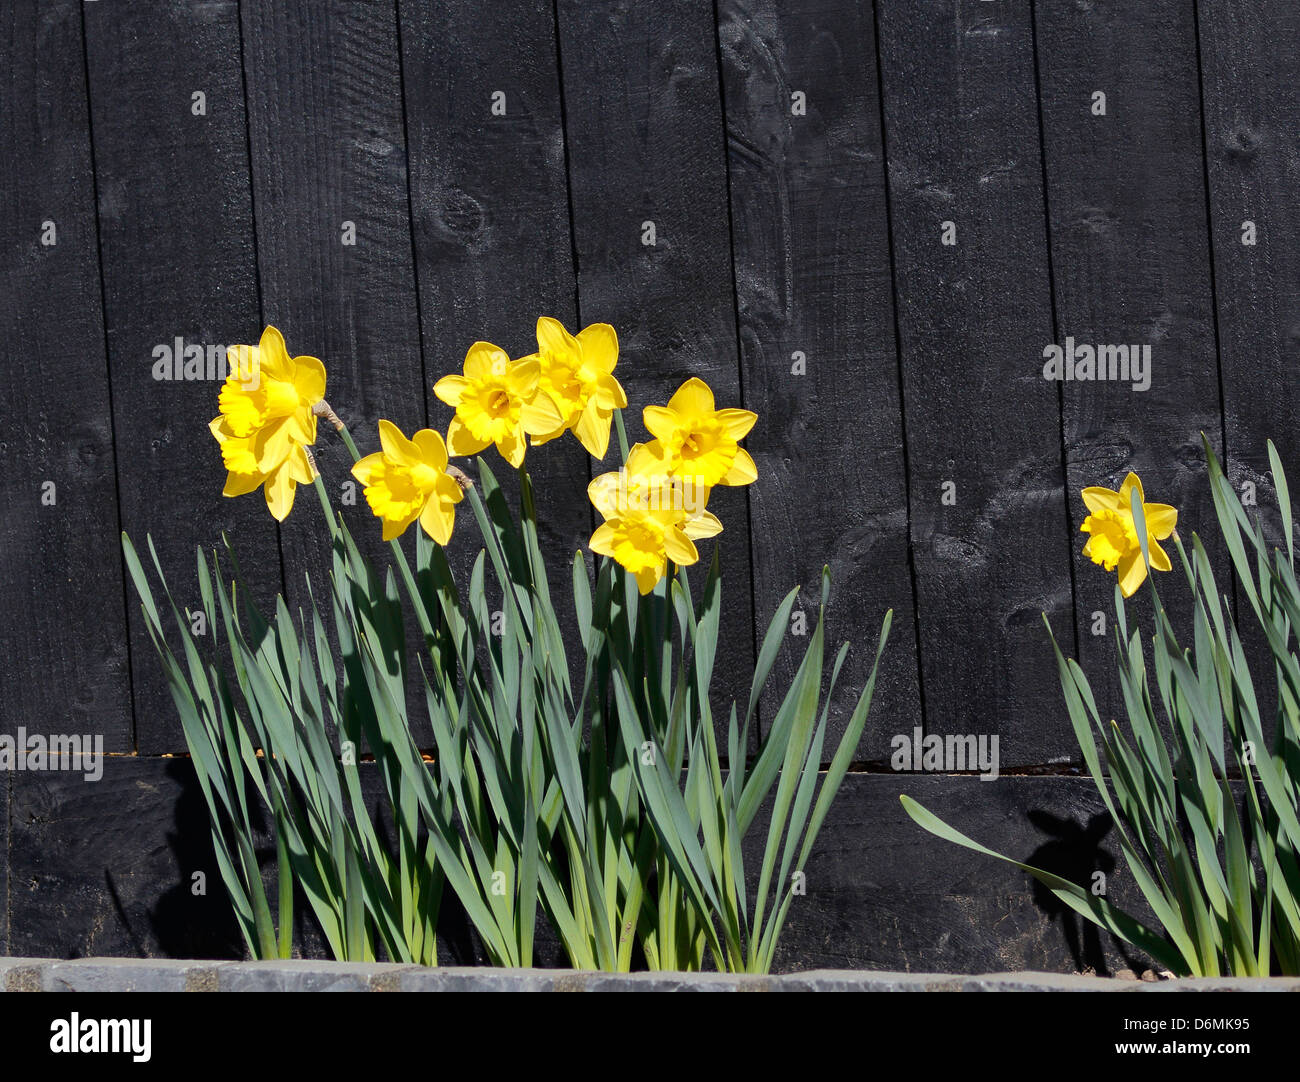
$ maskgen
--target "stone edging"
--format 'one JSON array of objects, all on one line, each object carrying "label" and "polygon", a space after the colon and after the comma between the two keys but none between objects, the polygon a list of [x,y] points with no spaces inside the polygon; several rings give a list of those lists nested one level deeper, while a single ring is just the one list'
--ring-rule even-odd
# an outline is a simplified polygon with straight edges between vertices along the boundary
[{"label": "stone edging", "polygon": [[769,976],[732,975],[713,973],[654,973],[614,974],[561,970],[454,967],[435,968],[385,963],[364,964],[309,960],[236,962],[153,959],[95,958],[69,961],[0,957],[0,989],[5,991],[158,992],[199,991],[531,991],[966,991],[1075,991],[1155,993],[1177,991],[1300,991],[1300,978],[1196,978],[1149,982],[1029,972],[959,975],[824,970]]}]

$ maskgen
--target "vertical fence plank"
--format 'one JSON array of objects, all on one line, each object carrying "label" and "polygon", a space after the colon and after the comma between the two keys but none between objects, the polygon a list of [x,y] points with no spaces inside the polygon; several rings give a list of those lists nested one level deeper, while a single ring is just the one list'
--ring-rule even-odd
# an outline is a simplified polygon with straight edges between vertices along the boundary
[{"label": "vertical fence plank", "polygon": [[[832,723],[844,723],[869,672],[883,612],[892,607],[896,615],[859,758],[884,759],[892,735],[921,725],[900,402],[873,18],[870,6],[839,0],[799,14],[769,0],[723,0],[719,10],[729,156],[731,207],[746,405],[763,418],[750,442],[761,476],[751,495],[756,615],[760,623],[796,582],[806,608],[816,604],[822,567],[829,564],[833,582],[832,635],[853,643]],[[778,686],[787,686],[798,658],[785,657]]]},{"label": "vertical fence plank", "polygon": [[40,5],[23,0],[0,14],[0,192],[0,226],[3,248],[0,306],[3,330],[0,403],[5,419],[0,452],[0,608],[0,734],[70,732],[102,734],[106,748],[120,752],[132,748],[128,661],[109,402],[79,4]]},{"label": "vertical fence plank", "polygon": [[[1081,488],[1097,484],[1116,489],[1130,469],[1141,475],[1147,499],[1178,506],[1180,534],[1199,532],[1213,556],[1217,532],[1204,465],[1201,431],[1219,448],[1222,420],[1211,290],[1193,10],[1188,0],[1155,0],[1143,5],[1038,5],[1037,14],[1046,169],[1059,334],[1079,345],[1150,347],[1149,388],[1131,379],[1065,381],[1063,414],[1077,579],[1079,658],[1093,684],[1103,716],[1121,716],[1123,706],[1115,670],[1111,612],[1115,577],[1083,557]],[[1191,609],[1179,568],[1157,581],[1172,615],[1181,622]],[[1150,607],[1141,594],[1133,600],[1143,624]]]},{"label": "vertical fence plank", "polygon": [[[535,352],[537,317],[552,316],[574,330],[577,317],[554,11],[551,0],[519,0],[500,6],[488,20],[467,0],[402,1],[400,14],[412,203],[422,327],[430,385],[444,374],[460,372],[466,350],[477,339],[492,341],[516,357]],[[574,552],[585,547],[591,532],[588,455],[573,436],[529,450],[525,461],[537,496],[541,542],[559,615],[568,632],[577,633],[569,583]],[[454,568],[466,569],[481,546],[469,516],[448,549]],[[514,473],[492,449],[484,455],[497,478],[514,493]],[[444,432],[453,412],[426,389],[433,426]],[[580,650],[578,638],[568,635],[569,649]]]},{"label": "vertical fence plank", "polygon": [[[218,411],[216,367],[227,343],[256,340],[258,318],[236,2],[197,5],[174,0],[158,5],[86,4],[84,8],[113,400],[122,524],[140,549],[151,533],[179,606],[198,605],[194,546],[213,549],[224,531],[246,557],[243,566],[255,594],[264,601],[280,587],[276,533],[261,496],[224,499],[221,455],[206,426]],[[129,600],[138,746],[142,754],[185,750],[183,735],[132,590]],[[201,378],[173,379],[177,341],[204,354]]]},{"label": "vertical fence plank", "polygon": [[1300,219],[1295,212],[1300,179],[1300,7],[1285,0],[1204,0],[1199,5],[1205,137],[1207,142],[1217,293],[1217,311],[1229,473],[1240,493],[1251,484],[1272,536],[1280,538],[1266,440],[1273,439],[1293,487],[1300,483],[1300,263]]},{"label": "vertical fence plank", "polygon": [[[651,6],[620,0],[558,0],[559,27],[581,322],[610,322],[618,330],[621,348],[620,376],[629,398],[629,439],[649,439],[639,419],[643,406],[664,402],[690,376],[700,377],[713,388],[719,407],[742,405],[728,218],[726,163],[714,16],[710,0],[672,0]],[[753,668],[754,640],[748,494],[740,488],[717,488],[709,504],[726,526],[719,539],[723,577],[723,612],[716,683],[722,700],[747,693]],[[702,581],[714,546],[706,541],[692,579]],[[618,468],[618,450],[613,441],[602,468]],[[776,419],[759,417],[760,427]]]},{"label": "vertical fence plank", "polygon": [[[242,9],[254,200],[263,306],[266,321],[282,329],[291,353],[318,356],[328,369],[327,398],[349,427],[363,455],[378,449],[377,420],[387,418],[409,435],[426,423],[424,383],[411,243],[395,4],[385,3],[295,0],[274,5],[244,4]],[[328,424],[319,425],[316,458],[334,507],[346,516],[360,548],[383,570],[393,559],[351,470],[351,456]],[[330,544],[318,500],[307,490],[281,529],[287,587],[295,608],[304,601],[304,573],[318,592],[327,580]],[[418,669],[411,666],[412,686],[419,681]]]},{"label": "vertical fence plank", "polygon": [[1070,753],[1073,745],[1066,717],[1048,707],[1060,701],[1056,672],[1041,615],[1046,612],[1060,635],[1072,618],[1056,387],[1042,378],[1040,352],[1052,335],[1030,24],[1027,4],[959,3],[940,11],[920,0],[877,0],[903,368],[904,399],[927,727],[936,733],[999,734],[1001,765],[1038,764]]}]

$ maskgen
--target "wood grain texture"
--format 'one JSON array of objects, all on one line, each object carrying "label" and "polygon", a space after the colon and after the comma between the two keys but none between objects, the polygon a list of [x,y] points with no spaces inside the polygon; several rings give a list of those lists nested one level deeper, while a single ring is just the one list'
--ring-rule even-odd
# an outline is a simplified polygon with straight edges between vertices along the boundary
[{"label": "wood grain texture", "polygon": [[[1150,388],[1136,392],[1131,382],[1065,382],[1063,419],[1076,567],[1079,655],[1104,716],[1122,716],[1123,702],[1115,672],[1111,615],[1115,577],[1083,557],[1080,525],[1086,513],[1078,490],[1093,484],[1117,489],[1130,469],[1141,475],[1147,499],[1178,507],[1180,534],[1199,532],[1213,558],[1220,552],[1200,433],[1221,451],[1221,413],[1211,290],[1193,10],[1187,0],[1159,0],[1143,5],[1038,5],[1038,50],[1058,331],[1080,343],[1151,345]],[[1186,626],[1191,601],[1179,571],[1161,579],[1162,598],[1177,623]],[[1131,602],[1143,626],[1151,626],[1146,591]],[[1092,95],[1098,90],[1106,94],[1106,116],[1092,115]],[[1092,613],[1106,612],[1106,635],[1092,634]]]},{"label": "wood grain texture", "polygon": [[[739,368],[729,228],[725,144],[713,10],[709,0],[670,0],[652,7],[625,0],[560,0],[558,11],[571,196],[576,245],[581,323],[609,322],[618,330],[622,357],[618,372],[629,399],[629,437],[634,441],[648,439],[639,414],[645,405],[665,402],[688,377],[699,376],[713,388],[719,407],[744,405]],[[709,505],[726,526],[719,539],[723,576],[723,617],[715,684],[720,705],[748,693],[755,661],[748,493],[742,488],[717,488]],[[715,543],[705,542],[692,580],[702,583]],[[645,222],[655,223],[655,245],[642,244]],[[605,468],[617,467],[618,449],[612,445]]]},{"label": "wood grain texture", "polygon": [[0,839],[3,843],[0,847],[0,955],[10,955],[10,915],[9,892],[9,872],[11,851],[12,847],[10,805],[13,774],[9,774],[0,781],[0,834]]},{"label": "wood grain texture", "polygon": [[[901,344],[923,690],[927,727],[935,732],[998,733],[1003,765],[1045,762],[1076,752],[1041,616],[1046,612],[1057,629],[1068,628],[1072,613],[1056,387],[1042,378],[1040,352],[1052,335],[1030,24],[1026,5],[951,4],[942,12],[918,0],[878,0],[878,11]],[[956,245],[942,244],[944,222],[955,225]]]},{"label": "wood grain texture", "polygon": [[[1079,882],[1105,871],[1110,899],[1125,908],[1140,902],[1090,780],[1073,778],[1005,778],[994,784],[971,779],[854,774],[848,777],[806,866],[807,894],[794,900],[776,960],[778,971],[850,966],[936,972],[983,972],[1025,968],[1071,972],[1086,964],[1112,971],[1129,963],[1111,939],[1085,931],[1023,873],[930,836],[910,820],[897,800],[902,791],[997,851],[1043,865]],[[102,781],[89,785],[76,774],[14,774],[11,954],[41,957],[150,956],[229,958],[245,953],[212,857],[206,808],[188,759],[108,758]],[[448,896],[440,926],[440,954],[446,962],[475,963],[475,943]],[[306,912],[298,918],[295,952],[311,958],[328,955]],[[539,964],[563,964],[540,913]],[[270,887],[274,869],[274,847],[263,837],[256,848]],[[381,795],[373,770],[363,771],[368,805],[378,810]],[[194,872],[206,873],[207,895],[193,894]],[[759,818],[749,840],[761,842],[765,827]]]},{"label": "wood grain texture", "polygon": [[[14,781],[12,883],[22,885],[11,896],[12,933],[6,953],[32,957],[161,957],[217,959],[246,957],[246,949],[215,863],[206,803],[188,758],[111,757],[104,761],[104,775],[97,783],[86,783],[78,773],[12,773]],[[449,890],[444,897],[439,924],[439,956],[443,964],[487,964],[469,924]],[[330,957],[328,947],[303,894],[296,895],[294,956]],[[253,842],[273,911],[277,903],[275,843],[269,833],[259,831]],[[386,834],[382,781],[371,764],[361,765],[362,792],[384,838]],[[565,965],[558,942],[539,911],[537,965],[551,967]],[[195,893],[195,873],[203,873],[207,893]],[[0,867],[0,903],[4,898],[5,871]],[[0,812],[5,812],[5,789],[0,787]]]},{"label": "wood grain texture", "polygon": [[[14,775],[11,873],[23,889],[12,891],[10,952],[19,956],[80,957],[96,956],[222,958],[243,956],[243,943],[213,855],[206,805],[187,758],[105,758],[103,778],[87,783],[79,773],[19,773]],[[274,867],[274,845],[263,840],[258,849],[263,861]],[[206,893],[194,894],[195,872],[204,874]]]},{"label": "wood grain texture", "polygon": [[909,818],[897,798],[902,792],[991,849],[1087,885],[1096,871],[1105,873],[1108,900],[1142,919],[1152,920],[1128,869],[1093,783],[1088,779],[1007,777],[988,784],[973,778],[932,777],[926,778],[858,774],[848,776],[805,868],[807,894],[794,900],[776,957],[775,969],[852,968],[971,973],[1024,969],[1070,973],[1093,967],[1102,975],[1128,967],[1140,973],[1149,965],[1129,947],[1074,914],[1024,872],[931,836]]},{"label": "wood grain texture", "polygon": [[[221,496],[225,476],[218,447],[206,428],[217,412],[218,380],[155,380],[155,349],[182,339],[187,347],[255,341],[259,331],[236,3],[191,4],[176,0],[156,6],[85,4],[90,99],[94,140],[122,526],[140,549],[151,533],[179,606],[198,604],[194,546],[218,547],[224,531],[243,554],[250,588],[264,601],[281,587],[275,525],[260,494],[233,501]],[[185,749],[182,730],[132,590],[129,603],[138,747],[145,754]],[[194,91],[206,94],[207,115],[192,112]]]},{"label": "wood grain texture", "polygon": [[6,6],[0,17],[0,299],[0,417],[0,609],[0,732],[99,733],[112,750],[129,750],[133,740],[123,586],[94,201],[94,182],[88,133],[80,4],[22,2]]},{"label": "wood grain texture", "polygon": [[[1294,487],[1300,477],[1300,252],[1300,25],[1300,8],[1284,1],[1201,0],[1199,16],[1203,100],[1212,214],[1211,220],[1229,475],[1240,491],[1247,480],[1255,485],[1269,536],[1281,540],[1266,441],[1272,438]],[[1257,244],[1243,245],[1243,223],[1255,223]]]},{"label": "wood grain texture", "polygon": [[[454,411],[433,396],[430,386],[446,373],[460,373],[468,346],[479,339],[495,342],[516,358],[536,351],[536,319],[548,314],[576,331],[577,313],[554,13],[550,0],[513,0],[494,9],[491,21],[476,17],[477,7],[462,0],[404,2],[400,9],[412,208],[423,342],[428,365],[426,393],[433,426],[444,433]],[[529,451],[525,461],[537,495],[540,535],[554,599],[575,651],[580,651],[570,585],[574,552],[585,548],[592,531],[592,511],[586,493],[590,458],[574,437],[569,436]],[[453,568],[465,576],[482,545],[466,505],[464,521],[448,549]],[[513,497],[518,490],[513,470],[490,448],[484,460]],[[505,115],[492,114],[493,93],[503,93]]]},{"label": "wood grain texture", "polygon": [[[798,14],[768,0],[726,0],[719,10],[730,171],[731,212],[746,405],[762,419],[749,443],[761,476],[750,492],[756,616],[761,625],[794,583],[802,586],[801,604],[812,611],[818,602],[822,566],[832,573],[832,638],[854,644],[832,714],[832,730],[845,723],[870,672],[882,615],[892,607],[896,616],[858,759],[886,759],[889,732],[909,730],[921,723],[899,387],[873,22],[870,7],[838,0]],[[789,655],[777,667],[776,687],[787,687],[799,659]],[[806,112],[797,113],[793,95],[801,93]]]},{"label": "wood grain texture", "polygon": [[[264,317],[284,332],[290,353],[320,357],[328,371],[327,399],[349,427],[362,455],[379,449],[377,420],[387,418],[408,435],[426,424],[424,377],[408,208],[406,156],[396,10],[392,3],[295,1],[286,4],[242,6],[255,216]],[[319,424],[315,457],[335,509],[343,513],[362,552],[384,573],[394,558],[358,485],[351,476],[352,457],[329,424]],[[306,489],[281,529],[288,600],[293,611],[307,604],[305,577],[324,585],[329,569],[329,537],[317,496]],[[418,667],[409,670],[412,705],[423,703]],[[345,244],[345,222],[355,227],[355,245]]]}]

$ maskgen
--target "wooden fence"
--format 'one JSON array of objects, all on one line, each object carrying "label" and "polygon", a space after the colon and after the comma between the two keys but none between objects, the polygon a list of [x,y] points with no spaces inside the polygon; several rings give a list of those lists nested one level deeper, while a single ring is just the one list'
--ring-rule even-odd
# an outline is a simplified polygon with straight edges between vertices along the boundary
[{"label": "wooden fence", "polygon": [[[616,326],[632,421],[693,374],[761,418],[750,439],[759,482],[717,495],[727,613],[722,678],[729,691],[747,687],[756,638],[792,584],[811,622],[823,563],[833,572],[832,637],[855,643],[845,680],[862,682],[885,608],[896,616],[871,723],[830,839],[821,916],[793,919],[799,960],[962,966],[1060,955],[1024,884],[964,862],[900,818],[895,794],[909,783],[1028,849],[1039,843],[1024,811],[1088,812],[1086,786],[1066,776],[1001,785],[887,775],[892,736],[914,732],[998,734],[1003,774],[1069,773],[1076,756],[1042,614],[1118,710],[1108,679],[1111,577],[1082,557],[1080,488],[1140,472],[1149,498],[1177,505],[1182,529],[1214,533],[1200,434],[1223,453],[1246,502],[1272,500],[1265,439],[1300,471],[1300,7],[1291,0],[498,0],[16,0],[0,13],[0,225],[4,229],[0,387],[0,732],[94,732],[122,756],[93,798],[54,777],[10,776],[8,899],[0,947],[39,953],[94,949],[93,914],[152,913],[140,950],[198,951],[204,943],[170,941],[154,904],[165,869],[138,870],[137,894],[58,857],[92,807],[104,811],[96,849],[133,868],[141,829],[171,837],[182,736],[120,558],[119,533],[153,538],[184,603],[195,551],[229,533],[262,596],[301,596],[301,570],[324,567],[319,509],[305,503],[277,530],[259,496],[223,499],[213,379],[159,379],[160,357],[255,339],[268,322],[329,368],[329,398],[368,448],[379,416],[409,430],[449,420],[430,388],[478,338],[529,353],[536,316]],[[529,452],[557,568],[590,536],[589,457],[570,439]],[[1010,949],[986,928],[935,944],[957,911],[948,866],[985,878],[978,913],[1020,913]],[[862,867],[917,852],[922,886],[873,878],[890,932],[863,908]],[[347,457],[322,428],[321,471],[341,496]],[[1086,379],[1084,347],[1127,368]],[[346,509],[357,532],[378,531],[363,501]],[[1074,379],[1045,378],[1055,344]],[[182,814],[204,835],[201,803]]]}]

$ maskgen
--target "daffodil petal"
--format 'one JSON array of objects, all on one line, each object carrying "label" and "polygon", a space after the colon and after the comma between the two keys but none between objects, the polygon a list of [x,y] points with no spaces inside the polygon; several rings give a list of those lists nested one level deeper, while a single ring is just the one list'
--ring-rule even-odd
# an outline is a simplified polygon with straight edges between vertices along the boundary
[{"label": "daffodil petal", "polygon": [[1162,572],[1172,571],[1172,563],[1166,551],[1157,543],[1153,540],[1149,540],[1148,544],[1151,567]]},{"label": "daffodil petal", "polygon": [[448,464],[448,454],[446,445],[440,433],[430,429],[422,429],[413,434],[411,441],[418,455],[423,462],[439,470],[445,470]]},{"label": "daffodil petal", "polygon": [[247,494],[257,489],[265,481],[265,475],[258,473],[246,474],[233,472],[228,472],[222,496],[233,497]]},{"label": "daffodil petal", "polygon": [[596,529],[589,542],[589,548],[594,553],[612,558],[617,534],[612,523],[606,522]]},{"label": "daffodil petal", "polygon": [[504,435],[497,443],[498,451],[511,466],[519,468],[524,461],[526,450],[526,436],[521,426]]},{"label": "daffodil petal", "polygon": [[265,484],[265,494],[269,510],[276,520],[283,522],[293,508],[295,485],[290,470],[282,467],[275,470],[267,477]]},{"label": "daffodil petal", "polygon": [[315,442],[316,434],[316,417],[308,407],[302,407],[283,419],[284,427],[289,438],[299,444],[311,444]]},{"label": "daffodil petal", "polygon": [[394,423],[382,418],[378,423],[379,436],[384,455],[401,466],[410,467],[420,464],[421,458],[416,447],[401,431]]},{"label": "daffodil petal", "polygon": [[676,563],[683,566],[688,566],[697,562],[699,558],[698,550],[688,536],[678,526],[671,526],[665,532],[664,538],[666,555]]},{"label": "daffodil petal", "polygon": [[647,430],[659,440],[668,441],[678,425],[678,415],[674,410],[664,406],[650,405],[643,408],[643,422]]},{"label": "daffodil petal", "polygon": [[258,370],[263,379],[286,379],[290,377],[290,361],[283,336],[275,326],[267,325],[261,337],[258,349]]},{"label": "daffodil petal", "polygon": [[1081,494],[1088,511],[1094,513],[1104,510],[1115,510],[1119,508],[1119,493],[1109,489],[1094,486],[1083,489]]},{"label": "daffodil petal", "polygon": [[535,396],[540,372],[539,362],[535,360],[521,360],[511,364],[506,375],[506,383],[512,394],[523,401],[527,401]]},{"label": "daffodil petal", "polygon": [[607,452],[610,435],[612,415],[602,411],[593,399],[583,411],[574,427],[575,434],[589,454],[597,460],[602,460]]},{"label": "daffodil petal", "polygon": [[507,353],[499,347],[487,342],[479,341],[471,345],[467,353],[464,364],[464,376],[472,381],[483,379],[492,374],[504,374],[510,362]]},{"label": "daffodil petal", "polygon": [[436,543],[443,546],[447,545],[452,534],[454,523],[454,510],[446,508],[436,494],[426,504],[419,516],[421,527]]},{"label": "daffodil petal", "polygon": [[753,459],[745,449],[741,448],[737,450],[735,459],[731,467],[719,483],[730,486],[746,485],[751,483],[757,479],[757,469]]},{"label": "daffodil petal", "polygon": [[529,435],[553,438],[565,431],[565,418],[548,394],[539,393],[522,407],[520,416],[523,427]]},{"label": "daffodil petal", "polygon": [[453,408],[459,405],[462,396],[469,385],[469,381],[464,376],[452,374],[443,377],[435,384],[433,389],[436,397]]},{"label": "daffodil petal", "polygon": [[1178,513],[1174,507],[1164,504],[1150,503],[1144,505],[1143,509],[1149,534],[1158,540],[1164,540],[1171,535],[1176,525]]},{"label": "daffodil petal", "polygon": [[419,510],[400,520],[382,518],[382,539],[387,542],[399,538],[420,515]]},{"label": "daffodil petal", "polygon": [[456,480],[448,474],[443,474],[437,480],[434,490],[434,498],[442,501],[445,507],[449,508],[461,502],[464,497],[464,491]]},{"label": "daffodil petal", "polygon": [[1118,565],[1119,583],[1122,594],[1125,598],[1132,596],[1147,576],[1147,569],[1140,551],[1127,553],[1121,557]]},{"label": "daffodil petal", "polygon": [[627,398],[624,390],[617,380],[611,375],[602,373],[598,377],[596,383],[595,399],[603,409],[609,410],[627,407]]},{"label": "daffodil petal", "polygon": [[489,445],[490,440],[475,438],[467,426],[463,424],[458,416],[454,416],[449,424],[446,442],[450,454],[456,456],[470,456],[478,453]]},{"label": "daffodil petal", "polygon": [[717,412],[715,416],[722,424],[728,436],[735,440],[739,440],[745,437],[753,427],[757,420],[757,415],[751,411],[739,409],[724,409]]},{"label": "daffodil petal", "polygon": [[312,461],[304,447],[298,445],[291,452],[283,468],[288,469],[292,478],[296,483],[309,484],[314,482],[316,474]]},{"label": "daffodil petal", "polygon": [[557,319],[543,316],[538,319],[536,330],[537,341],[541,351],[568,357],[576,356],[579,351],[578,341],[571,335]]},{"label": "daffodil petal", "polygon": [[293,359],[294,370],[293,383],[301,398],[311,406],[324,399],[326,387],[326,371],[323,363],[318,358],[303,355]]},{"label": "daffodil petal", "polygon": [[619,471],[611,471],[598,476],[591,481],[588,487],[589,500],[605,519],[615,517],[619,512],[619,501],[623,486]]},{"label": "daffodil petal", "polygon": [[1129,471],[1118,493],[1119,505],[1120,509],[1126,511],[1130,510],[1131,490],[1136,489],[1139,500],[1144,502],[1144,493],[1142,484],[1136,472]]},{"label": "daffodil petal", "polygon": [[635,576],[640,594],[645,595],[653,591],[662,577],[665,569],[660,565],[636,572]]},{"label": "daffodil petal", "polygon": [[669,401],[668,408],[681,414],[694,415],[707,415],[714,413],[715,407],[713,391],[705,382],[696,377],[692,377],[682,384]]},{"label": "daffodil petal", "polygon": [[682,529],[686,536],[693,540],[705,539],[713,537],[723,531],[723,524],[712,512],[704,511],[687,519]]},{"label": "daffodil petal", "polygon": [[582,361],[604,375],[612,372],[617,363],[619,348],[616,330],[610,325],[605,323],[596,323],[584,328],[576,337],[581,349]]},{"label": "daffodil petal", "polygon": [[259,430],[253,438],[252,445],[258,468],[264,472],[269,473],[275,470],[284,463],[294,445],[293,431],[284,419],[266,426]]},{"label": "daffodil petal", "polygon": [[351,470],[352,475],[364,485],[369,485],[376,474],[382,472],[384,460],[384,455],[380,452],[375,452],[362,458],[355,463]]}]

